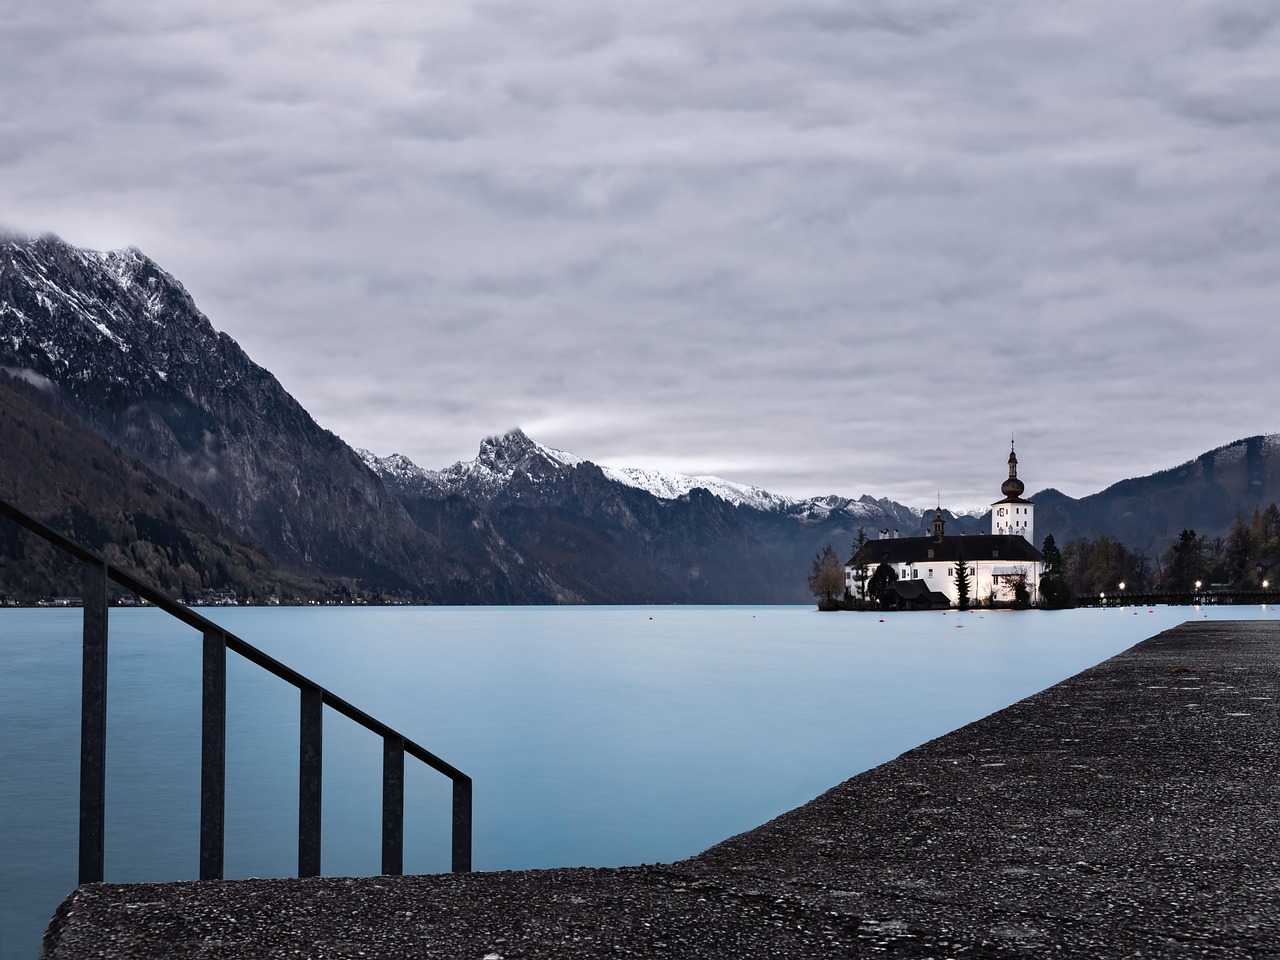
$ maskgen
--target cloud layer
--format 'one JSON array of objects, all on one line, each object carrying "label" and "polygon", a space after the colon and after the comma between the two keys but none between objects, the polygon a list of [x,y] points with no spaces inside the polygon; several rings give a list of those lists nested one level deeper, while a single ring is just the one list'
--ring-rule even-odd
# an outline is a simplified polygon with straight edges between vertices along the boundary
[{"label": "cloud layer", "polygon": [[0,224],[100,248],[134,243],[182,280],[217,327],[230,333],[323,423],[352,443],[435,467],[472,455],[481,436],[520,424],[535,439],[601,462],[713,473],[787,493],[883,494],[914,504],[978,505],[996,498],[1010,435],[1016,435],[1029,489],[1054,486],[1078,496],[1256,432],[1276,432],[1274,307],[1280,300],[1280,13],[1271,2],[962,3],[957,0],[689,0],[629,5],[592,2],[231,0],[199,11],[153,0],[40,4],[23,0],[0,38]]}]

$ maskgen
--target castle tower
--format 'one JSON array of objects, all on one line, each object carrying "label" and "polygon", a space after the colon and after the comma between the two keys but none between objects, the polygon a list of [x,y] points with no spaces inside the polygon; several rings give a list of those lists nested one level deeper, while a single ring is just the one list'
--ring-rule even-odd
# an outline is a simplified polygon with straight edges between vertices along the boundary
[{"label": "castle tower", "polygon": [[1022,498],[1026,486],[1017,476],[1017,458],[1012,443],[1008,463],[1008,478],[1002,483],[1001,490],[1004,498],[992,504],[992,535],[1021,535],[1034,546],[1034,502]]}]

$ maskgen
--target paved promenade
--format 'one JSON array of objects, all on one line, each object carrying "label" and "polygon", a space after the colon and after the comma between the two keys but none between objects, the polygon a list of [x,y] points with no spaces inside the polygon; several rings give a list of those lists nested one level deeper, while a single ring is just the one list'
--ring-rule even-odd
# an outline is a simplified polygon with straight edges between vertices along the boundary
[{"label": "paved promenade", "polygon": [[1280,623],[1191,623],[1161,635],[1050,689],[845,782],[810,803],[681,863],[609,870],[584,869],[390,878],[84,886],[63,904],[46,939],[45,956],[65,960],[92,958],[515,958],[1112,957],[1280,958]]}]

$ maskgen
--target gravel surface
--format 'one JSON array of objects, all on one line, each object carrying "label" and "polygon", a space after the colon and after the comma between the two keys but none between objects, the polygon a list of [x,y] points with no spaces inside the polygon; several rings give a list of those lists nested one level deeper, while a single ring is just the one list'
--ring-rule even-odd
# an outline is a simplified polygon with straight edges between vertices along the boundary
[{"label": "gravel surface", "polygon": [[637,867],[345,879],[271,880],[82,886],[63,903],[45,936],[45,958],[472,958],[476,960],[578,957],[1090,957],[1280,957],[1280,707],[1280,623],[1192,623],[1159,635],[1065,682],[856,777],[797,809],[680,863]]}]

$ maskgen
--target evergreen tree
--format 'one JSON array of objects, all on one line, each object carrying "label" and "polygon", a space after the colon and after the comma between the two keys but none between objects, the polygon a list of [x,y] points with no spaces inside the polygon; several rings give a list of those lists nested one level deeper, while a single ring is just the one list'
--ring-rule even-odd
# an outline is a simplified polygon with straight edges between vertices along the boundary
[{"label": "evergreen tree", "polygon": [[1044,571],[1039,584],[1041,605],[1048,609],[1063,609],[1071,606],[1073,593],[1066,576],[1066,566],[1062,553],[1056,545],[1054,537],[1050,534],[1045,537],[1041,551],[1044,557]]},{"label": "evergreen tree", "polygon": [[858,587],[857,602],[866,601],[867,570],[868,566],[867,561],[868,557],[866,549],[869,539],[866,533],[865,527],[860,526],[853,547],[851,562],[854,567],[854,580]]},{"label": "evergreen tree", "polygon": [[1256,547],[1253,539],[1252,526],[1242,514],[1237,516],[1227,536],[1223,562],[1224,578],[1238,588],[1252,585],[1252,572],[1250,562],[1256,555]]},{"label": "evergreen tree", "polygon": [[883,607],[888,594],[898,579],[898,575],[890,563],[880,563],[867,585],[868,598]]},{"label": "evergreen tree", "polygon": [[967,568],[967,562],[961,549],[958,556],[955,577],[955,583],[958,607],[961,611],[968,610],[970,605],[970,595],[971,587],[969,574]]},{"label": "evergreen tree", "polygon": [[1177,591],[1192,591],[1196,581],[1205,582],[1208,578],[1209,570],[1206,557],[1206,545],[1203,538],[1199,537],[1194,530],[1184,529],[1181,533],[1178,540],[1169,547],[1164,556],[1165,579],[1167,588]]}]

